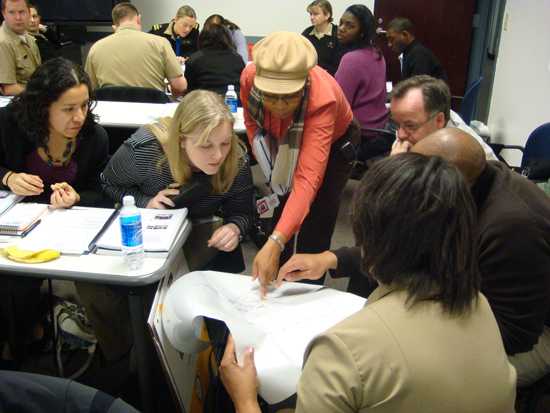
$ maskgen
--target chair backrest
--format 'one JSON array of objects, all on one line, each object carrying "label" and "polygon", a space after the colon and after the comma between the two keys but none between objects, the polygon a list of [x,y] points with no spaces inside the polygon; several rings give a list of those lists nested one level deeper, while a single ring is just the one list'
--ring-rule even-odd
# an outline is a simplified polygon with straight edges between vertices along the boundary
[{"label": "chair backrest", "polygon": [[152,103],[169,103],[170,101],[169,97],[162,91],[156,89],[127,86],[105,86],[95,91],[95,96],[97,100],[108,101],[129,102]]},{"label": "chair backrest", "polygon": [[527,166],[530,160],[535,159],[550,159],[550,122],[541,125],[534,130],[529,136],[525,146],[521,165],[522,169]]},{"label": "chair backrest", "polygon": [[483,77],[481,77],[475,81],[467,88],[460,106],[460,115],[464,122],[469,125],[472,119],[476,107],[477,99],[480,87]]}]

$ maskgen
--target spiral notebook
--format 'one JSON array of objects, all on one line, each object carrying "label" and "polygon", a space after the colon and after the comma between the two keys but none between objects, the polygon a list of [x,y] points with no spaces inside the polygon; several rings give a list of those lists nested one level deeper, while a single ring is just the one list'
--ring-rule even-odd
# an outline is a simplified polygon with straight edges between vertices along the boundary
[{"label": "spiral notebook", "polygon": [[48,211],[48,204],[28,203],[19,203],[14,205],[3,214],[0,217],[0,235],[24,235],[34,227],[39,221],[42,215]]}]

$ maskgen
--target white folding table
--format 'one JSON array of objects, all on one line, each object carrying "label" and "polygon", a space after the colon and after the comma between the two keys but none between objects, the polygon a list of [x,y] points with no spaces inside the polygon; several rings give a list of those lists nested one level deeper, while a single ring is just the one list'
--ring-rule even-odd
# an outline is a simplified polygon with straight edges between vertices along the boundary
[{"label": "white folding table", "polygon": [[[191,225],[190,221],[185,221],[177,235],[167,257],[158,257],[146,256],[141,269],[134,271],[127,270],[122,256],[87,254],[78,256],[64,255],[54,261],[38,264],[28,264],[13,262],[0,255],[0,276],[44,278],[51,279],[61,279],[73,281],[82,281],[123,286],[129,289],[129,309],[138,366],[138,373],[143,412],[153,412],[153,400],[151,379],[152,366],[150,358],[148,334],[142,292],[144,286],[151,285],[170,273],[174,273],[184,265],[184,260],[182,248],[191,230]],[[59,232],[51,236],[63,236],[61,228]]]}]

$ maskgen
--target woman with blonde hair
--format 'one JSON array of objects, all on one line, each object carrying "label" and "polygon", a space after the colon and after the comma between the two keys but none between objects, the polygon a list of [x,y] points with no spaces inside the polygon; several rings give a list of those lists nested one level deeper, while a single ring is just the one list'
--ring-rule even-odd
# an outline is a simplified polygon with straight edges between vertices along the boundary
[{"label": "woman with blonde hair", "polygon": [[170,43],[177,57],[182,61],[186,60],[190,55],[198,50],[199,25],[197,23],[197,16],[195,11],[190,5],[186,5],[179,7],[174,18],[168,23],[153,25],[149,33],[151,33],[166,38]]},{"label": "woman with blonde hair", "polygon": [[314,0],[307,6],[306,10],[310,16],[311,26],[307,27],[302,33],[312,44],[315,48],[318,56],[318,65],[334,76],[339,64],[341,56],[339,52],[339,44],[337,34],[338,26],[332,23],[333,19],[333,15],[332,6],[328,0]]},{"label": "woman with blonde hair", "polygon": [[225,252],[233,251],[239,245],[239,238],[244,236],[251,222],[253,189],[249,165],[242,145],[233,131],[233,117],[218,94],[198,89],[190,93],[181,102],[172,118],[163,118],[157,123],[142,127],[123,144],[113,156],[101,176],[104,192],[116,202],[121,202],[124,195],[134,195],[137,207],[162,209],[176,207],[172,197],[176,197],[192,183],[200,181],[211,185],[211,191],[188,206],[190,219],[201,219],[217,215],[223,218],[224,224],[212,236],[209,246]]},{"label": "woman with blonde hair", "polygon": [[[244,271],[244,264],[239,244],[251,224],[253,212],[253,188],[249,162],[242,145],[233,131],[233,117],[219,95],[211,91],[198,90],[188,93],[178,107],[172,118],[165,118],[154,124],[144,126],[135,132],[115,153],[101,175],[102,186],[106,194],[117,203],[126,195],[133,195],[138,207],[161,209],[186,206],[189,210],[189,216],[193,223],[193,229],[183,249],[190,269],[207,269],[231,272]],[[100,345],[108,360],[117,360],[130,350],[132,343],[126,297],[113,292],[111,288],[79,283],[78,290],[93,326]],[[98,291],[101,287],[105,292],[106,300],[98,300]],[[177,197],[182,193],[192,193],[184,202]]]}]

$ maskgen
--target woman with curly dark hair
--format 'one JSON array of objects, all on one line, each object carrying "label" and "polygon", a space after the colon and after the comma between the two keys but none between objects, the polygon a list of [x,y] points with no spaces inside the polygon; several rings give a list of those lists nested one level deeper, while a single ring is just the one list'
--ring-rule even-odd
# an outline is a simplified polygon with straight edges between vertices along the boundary
[{"label": "woman with curly dark hair", "polygon": [[107,161],[108,151],[108,138],[104,129],[95,122],[95,118],[91,111],[94,105],[91,95],[92,88],[88,77],[81,67],[64,58],[57,58],[45,63],[36,70],[23,93],[13,99],[8,106],[0,109],[0,167],[1,187],[39,202],[49,202],[54,207],[70,207],[76,204],[87,205],[97,204],[101,198],[101,187],[99,181],[99,175]]},{"label": "woman with curly dark hair", "polygon": [[[94,105],[90,95],[92,90],[89,79],[81,67],[63,58],[56,58],[45,63],[36,70],[30,79],[24,92],[13,98],[9,105],[0,109],[0,188],[9,190],[33,202],[45,202],[56,208],[68,208],[74,205],[96,205],[102,200],[99,176],[108,158],[108,137],[103,128],[97,124],[91,111]],[[17,334],[20,344],[41,340],[45,334],[40,320],[41,316],[39,288],[42,280],[21,277],[13,282],[12,292],[13,305],[10,309],[14,317],[10,321],[17,329]],[[5,362],[12,358],[11,350],[4,345],[0,359],[0,369],[10,367],[13,362]],[[1,305],[12,305],[12,300],[0,299]],[[3,278],[0,291],[6,291],[5,284],[8,280]]]}]

